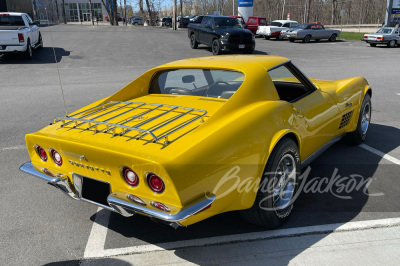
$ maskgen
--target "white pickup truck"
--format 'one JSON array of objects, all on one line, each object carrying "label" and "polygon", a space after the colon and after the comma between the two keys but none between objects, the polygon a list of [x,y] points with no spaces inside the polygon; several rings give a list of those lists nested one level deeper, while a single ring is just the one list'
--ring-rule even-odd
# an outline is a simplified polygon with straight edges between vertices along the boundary
[{"label": "white pickup truck", "polygon": [[265,39],[276,38],[277,40],[281,40],[283,38],[280,34],[281,31],[290,28],[296,27],[299,23],[297,21],[287,20],[274,20],[267,26],[259,26],[256,34],[262,36],[264,36]]},{"label": "white pickup truck", "polygon": [[43,48],[43,43],[41,34],[38,27],[26,13],[4,12],[0,12],[0,54],[11,53],[22,53],[26,59],[32,59],[32,50],[37,48],[39,49]]}]

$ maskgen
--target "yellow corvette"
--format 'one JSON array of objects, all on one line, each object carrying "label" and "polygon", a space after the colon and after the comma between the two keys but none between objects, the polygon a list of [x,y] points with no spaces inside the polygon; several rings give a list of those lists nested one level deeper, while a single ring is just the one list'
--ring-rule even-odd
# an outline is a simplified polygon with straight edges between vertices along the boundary
[{"label": "yellow corvette", "polygon": [[195,58],[176,61],[151,69],[113,95],[100,100],[65,117],[56,117],[50,125],[35,133],[26,135],[26,142],[31,161],[21,166],[21,170],[40,178],[60,189],[74,199],[85,201],[126,216],[141,214],[175,227],[189,225],[223,212],[239,210],[243,218],[252,223],[271,228],[281,225],[291,213],[301,169],[332,144],[345,136],[350,143],[357,144],[365,140],[370,122],[372,90],[363,76],[333,81],[309,79],[286,58],[266,55],[231,55],[226,56]]}]

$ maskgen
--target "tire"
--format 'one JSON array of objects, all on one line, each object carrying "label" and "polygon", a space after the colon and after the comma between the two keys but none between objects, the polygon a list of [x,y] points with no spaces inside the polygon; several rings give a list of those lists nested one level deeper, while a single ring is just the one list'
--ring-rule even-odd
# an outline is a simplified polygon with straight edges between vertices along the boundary
[{"label": "tire", "polygon": [[38,42],[39,46],[36,48],[39,50],[43,49],[43,42],[41,34],[39,34],[39,41]]},{"label": "tire", "polygon": [[301,169],[299,152],[296,143],[291,139],[284,137],[276,146],[270,156],[266,165],[260,185],[253,206],[249,209],[240,211],[242,218],[248,222],[271,229],[280,226],[287,220],[293,209],[293,204],[296,194],[297,187],[296,183]]},{"label": "tire", "polygon": [[27,45],[27,49],[24,53],[23,51],[23,55],[24,59],[31,60],[33,56],[33,52],[32,48],[30,44],[30,42],[28,39]]},{"label": "tire", "polygon": [[369,94],[366,94],[364,98],[361,106],[357,124],[357,127],[355,131],[348,133],[345,137],[347,143],[351,145],[358,145],[365,141],[368,131],[371,119],[371,113],[372,107],[371,102],[371,98]]},{"label": "tire", "polygon": [[219,39],[214,39],[212,43],[212,47],[211,47],[213,55],[219,55],[221,54],[220,43],[218,40]]},{"label": "tire", "polygon": [[138,23],[136,22],[132,25],[137,26],[138,26]]},{"label": "tire", "polygon": [[310,42],[311,38],[311,36],[310,35],[306,35],[302,40],[303,43],[307,43]]},{"label": "tire", "polygon": [[269,37],[265,35],[264,34],[264,39],[267,40],[271,39],[269,38],[271,37]]},{"label": "tire", "polygon": [[395,40],[391,40],[387,45],[387,47],[391,48],[395,47],[396,43]]},{"label": "tire", "polygon": [[291,42],[294,42],[296,40],[292,38],[289,38],[290,43]]},{"label": "tire", "polygon": [[283,40],[283,38],[279,33],[276,38],[276,40]]},{"label": "tire", "polygon": [[170,23],[169,22],[165,22],[165,26],[168,27],[170,26]]},{"label": "tire", "polygon": [[195,37],[195,34],[191,34],[190,39],[190,45],[192,49],[196,49],[198,48],[198,44]]},{"label": "tire", "polygon": [[372,47],[376,47],[377,44],[373,43],[368,44]]},{"label": "tire", "polygon": [[331,42],[335,42],[337,37],[337,35],[336,34],[332,34],[330,38],[328,40]]},{"label": "tire", "polygon": [[247,49],[243,50],[243,53],[246,54],[252,54],[253,53],[255,49],[253,48],[249,48],[251,49]]}]

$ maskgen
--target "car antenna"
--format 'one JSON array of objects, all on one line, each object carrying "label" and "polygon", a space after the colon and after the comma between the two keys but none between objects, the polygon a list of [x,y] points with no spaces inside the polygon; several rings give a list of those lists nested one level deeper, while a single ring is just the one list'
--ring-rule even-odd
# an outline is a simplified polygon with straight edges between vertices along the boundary
[{"label": "car antenna", "polygon": [[[58,63],[55,50],[54,44],[52,36],[52,32],[51,27],[49,27],[50,33],[52,44],[53,52],[56,65],[58,75],[59,79],[60,87],[62,95],[64,108],[65,109],[66,117],[68,117],[68,113],[67,111],[65,99],[63,89],[62,83],[59,70]],[[48,18],[47,9],[46,7],[45,10],[47,22],[49,22]]]}]

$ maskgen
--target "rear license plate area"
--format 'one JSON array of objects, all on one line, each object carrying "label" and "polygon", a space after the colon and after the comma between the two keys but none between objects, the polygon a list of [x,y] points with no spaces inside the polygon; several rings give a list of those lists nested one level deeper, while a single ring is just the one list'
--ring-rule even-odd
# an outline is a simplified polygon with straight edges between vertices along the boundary
[{"label": "rear license plate area", "polygon": [[244,49],[245,47],[245,45],[243,44],[239,44],[239,49]]},{"label": "rear license plate area", "polygon": [[103,205],[108,206],[107,198],[109,195],[111,190],[110,189],[110,184],[106,182],[104,182],[90,178],[82,176],[81,175],[82,179],[82,195],[81,193],[82,198]]}]

